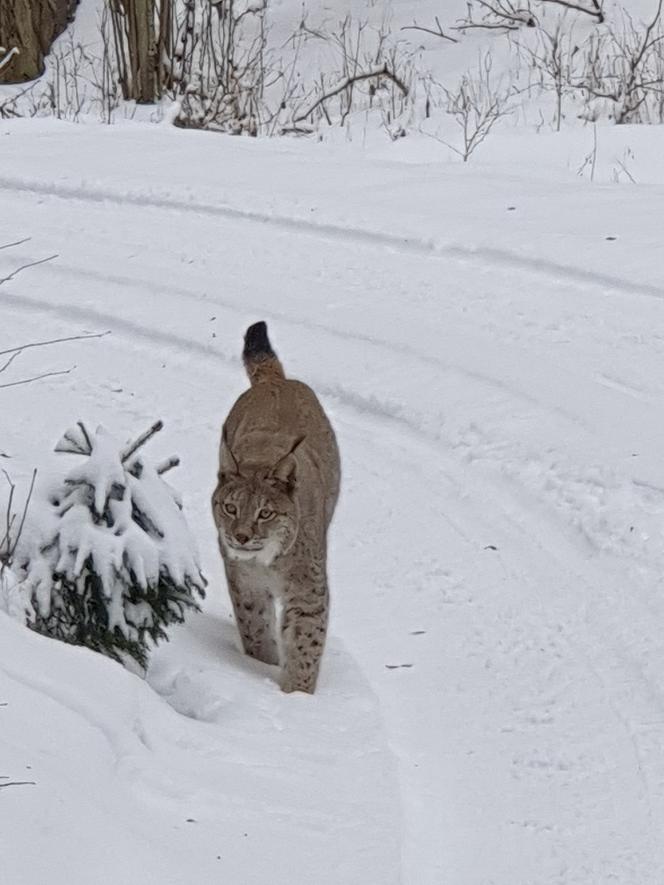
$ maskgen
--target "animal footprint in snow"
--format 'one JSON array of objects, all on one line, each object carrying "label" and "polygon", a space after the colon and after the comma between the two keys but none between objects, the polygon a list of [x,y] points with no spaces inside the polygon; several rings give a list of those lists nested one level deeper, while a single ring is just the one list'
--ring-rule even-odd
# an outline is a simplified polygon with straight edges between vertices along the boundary
[{"label": "animal footprint in snow", "polygon": [[179,672],[165,689],[160,692],[169,705],[179,713],[189,718],[200,721],[209,722],[216,721],[219,712],[225,702],[208,687],[192,679],[190,675],[185,672]]}]

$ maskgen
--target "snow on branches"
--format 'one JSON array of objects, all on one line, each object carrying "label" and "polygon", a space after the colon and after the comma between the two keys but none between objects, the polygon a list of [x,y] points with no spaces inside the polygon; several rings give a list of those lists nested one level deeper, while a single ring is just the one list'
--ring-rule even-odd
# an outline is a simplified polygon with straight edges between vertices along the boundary
[{"label": "snow on branches", "polygon": [[70,643],[84,645],[122,662],[145,669],[151,646],[167,638],[166,627],[183,621],[188,610],[199,608],[198,600],[204,596],[205,581],[199,565],[195,544],[187,525],[179,497],[162,477],[165,472],[180,463],[176,457],[154,467],[139,453],[142,447],[162,426],[160,421],[130,444],[123,444],[101,426],[92,434],[82,422],[66,432],[55,451],[77,456],[80,460],[49,495],[49,517],[40,541],[28,556],[26,584],[33,609],[27,621],[36,631]]}]

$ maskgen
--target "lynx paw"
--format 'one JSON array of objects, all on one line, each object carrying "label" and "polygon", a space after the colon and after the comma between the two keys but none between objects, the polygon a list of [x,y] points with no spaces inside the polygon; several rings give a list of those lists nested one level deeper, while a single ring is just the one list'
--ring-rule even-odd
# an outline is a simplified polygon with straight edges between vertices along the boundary
[{"label": "lynx paw", "polygon": [[281,690],[286,693],[300,692],[313,695],[315,691],[315,685],[310,682],[297,681],[289,678],[283,678],[281,685]]}]

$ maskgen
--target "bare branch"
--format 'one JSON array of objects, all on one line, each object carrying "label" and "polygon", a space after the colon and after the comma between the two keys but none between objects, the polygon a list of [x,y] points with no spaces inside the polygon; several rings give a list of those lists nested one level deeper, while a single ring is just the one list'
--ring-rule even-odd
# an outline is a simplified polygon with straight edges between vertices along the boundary
[{"label": "bare branch", "polygon": [[112,333],[109,329],[101,333],[97,333],[85,334],[41,341],[33,342],[12,348],[6,349],[0,351],[0,356],[4,356],[8,354],[19,353],[31,348],[48,346],[56,344],[80,340],[84,340],[101,338]]},{"label": "bare branch", "polygon": [[356,83],[365,80],[384,77],[392,81],[400,90],[404,95],[408,95],[408,90],[404,83],[391,71],[386,63],[379,68],[361,73],[345,77],[341,81],[318,98],[307,110],[296,117],[292,121],[295,125],[305,120],[320,106],[329,99],[339,94]]},{"label": "bare branch", "polygon": [[19,355],[20,355],[21,351],[19,350],[11,355],[7,361],[0,368],[0,373],[4,372]]},{"label": "bare branch", "polygon": [[150,428],[138,437],[135,441],[131,443],[121,456],[122,463],[124,463],[141,447],[158,432],[163,428],[163,421],[159,420],[153,424]]},{"label": "bare branch", "polygon": [[1,471],[4,475],[10,488],[9,497],[6,510],[6,525],[4,537],[0,541],[0,557],[3,567],[9,560],[9,556],[1,553],[6,543],[9,548],[11,535],[11,531],[15,517],[12,512],[12,507],[15,490],[15,486],[6,470]]},{"label": "bare branch", "polygon": [[17,381],[8,383],[0,384],[0,389],[2,389],[29,384],[36,381],[51,377],[69,374],[77,367],[73,366],[67,370],[63,370],[45,373]]},{"label": "bare branch", "polygon": [[[586,93],[587,98],[611,101],[614,105],[614,116],[616,123],[642,122],[648,119],[648,100],[650,96],[662,94],[662,54],[657,49],[664,40],[661,25],[664,0],[659,0],[655,13],[647,25],[637,26],[629,14],[623,11],[623,20],[620,27],[609,27],[607,32],[598,33],[589,39],[585,57],[585,69],[580,79],[570,80],[569,87]],[[661,123],[662,107],[659,111]]]},{"label": "bare branch", "polygon": [[161,475],[176,467],[180,465],[180,458],[177,456],[171,456],[170,458],[158,465],[156,469],[158,474]]},{"label": "bare branch", "polygon": [[30,241],[32,237],[27,237],[17,241],[8,243],[0,245],[0,251],[9,248],[24,244]]},{"label": "bare branch", "polygon": [[6,510],[6,527],[4,536],[0,541],[0,563],[3,567],[11,564],[24,528],[27,513],[33,493],[37,472],[35,468],[32,474],[29,490],[24,503],[22,515],[17,530],[12,540],[12,530],[17,516],[11,511],[16,487],[6,470],[2,471],[10,488],[9,497]]},{"label": "bare branch", "polygon": [[54,254],[45,258],[24,264],[12,272],[6,277],[0,279],[0,285],[10,281],[15,278],[18,274],[27,269],[38,266],[53,260],[59,257],[58,254]]},{"label": "bare branch", "polygon": [[32,475],[31,481],[27,497],[26,498],[20,522],[15,536],[13,545],[9,546],[8,555],[10,562],[13,557],[22,533],[24,526],[27,513],[33,493],[37,474],[37,470],[34,468]]},{"label": "bare branch", "polygon": [[542,0],[542,2],[554,4],[573,11],[588,15],[596,19],[597,23],[602,24],[605,20],[601,0],[589,0],[592,8],[578,4],[569,0]]},{"label": "bare branch", "polygon": [[483,17],[479,20],[473,19],[471,4],[468,4],[468,13],[466,19],[461,22],[453,29],[458,30],[465,30],[474,28],[485,29],[516,30],[525,25],[532,28],[537,27],[538,22],[533,13],[528,1],[525,6],[516,6],[512,0],[474,0],[483,11]]},{"label": "bare branch", "polygon": [[402,26],[401,31],[412,30],[421,31],[444,39],[454,43],[459,43],[458,39],[449,35],[444,32],[438,16],[436,16],[435,21],[436,25],[436,29],[424,27],[419,25],[415,22],[409,26]]},{"label": "bare branch", "polygon": [[19,50],[16,46],[9,50],[6,50],[2,47],[0,47],[0,53],[4,53],[6,52],[0,60],[0,70],[6,66],[11,60],[14,56],[19,54]]}]

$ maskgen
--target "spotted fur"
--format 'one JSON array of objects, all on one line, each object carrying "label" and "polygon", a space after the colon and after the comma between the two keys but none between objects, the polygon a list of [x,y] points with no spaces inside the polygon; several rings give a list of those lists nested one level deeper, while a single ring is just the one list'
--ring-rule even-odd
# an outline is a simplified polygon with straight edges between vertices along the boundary
[{"label": "spotted fur", "polygon": [[282,690],[314,693],[327,631],[329,603],[327,572],[327,533],[338,498],[340,477],[339,454],[333,429],[313,391],[301,382],[287,379],[271,346],[264,323],[257,323],[247,331],[243,356],[251,386],[235,403],[224,424],[220,449],[218,482],[211,502],[233,607],[245,653],[266,663],[282,665]]}]

